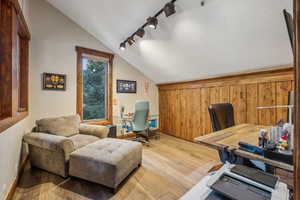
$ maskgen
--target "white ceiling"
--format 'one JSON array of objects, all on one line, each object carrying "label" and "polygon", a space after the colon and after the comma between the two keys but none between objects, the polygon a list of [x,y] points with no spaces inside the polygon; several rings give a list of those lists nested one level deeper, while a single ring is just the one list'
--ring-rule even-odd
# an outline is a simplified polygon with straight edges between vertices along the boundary
[{"label": "white ceiling", "polygon": [[292,63],[292,53],[282,11],[285,7],[291,12],[292,0],[205,0],[205,6],[201,7],[201,0],[177,0],[176,5],[177,13],[168,18],[163,15],[159,18],[159,25],[157,31],[146,27],[146,36],[142,39],[137,38],[137,44],[128,48],[123,52],[119,50],[119,44],[144,23],[146,18],[158,11],[169,0],[46,0],[62,12],[142,72],[157,83],[171,82],[196,79],[205,77],[266,67],[282,65]]}]

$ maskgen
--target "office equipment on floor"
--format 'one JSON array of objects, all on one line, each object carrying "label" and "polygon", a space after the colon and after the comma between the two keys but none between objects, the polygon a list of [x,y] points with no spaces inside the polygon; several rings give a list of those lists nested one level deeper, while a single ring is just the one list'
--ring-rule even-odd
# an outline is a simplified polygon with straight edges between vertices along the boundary
[{"label": "office equipment on floor", "polygon": [[133,118],[127,120],[130,124],[132,128],[132,132],[136,133],[136,137],[132,139],[138,141],[144,144],[149,145],[149,129],[148,120],[150,108],[150,104],[149,101],[146,101],[142,100],[140,101],[136,101],[135,106],[135,111],[133,115]]},{"label": "office equipment on floor", "polygon": [[231,178],[230,176],[226,175],[222,175],[219,180],[216,181],[211,187],[215,192],[229,198],[229,199],[238,200],[271,200],[271,193],[265,190],[256,187],[239,180],[240,179]]},{"label": "office equipment on floor", "polygon": [[283,169],[290,172],[294,170],[292,165],[279,161],[274,160],[263,156],[264,155],[258,155],[250,152],[244,151],[239,149],[239,142],[243,142],[252,145],[258,145],[258,133],[260,129],[268,129],[268,127],[264,126],[248,124],[241,124],[219,131],[203,136],[195,138],[194,139],[195,142],[206,145],[210,147],[218,150],[222,149],[226,149],[231,152],[237,157],[246,158],[263,162],[273,167]]},{"label": "office equipment on floor", "polygon": [[226,128],[231,127],[235,125],[234,120],[233,108],[232,104],[226,103],[222,104],[212,104],[208,106],[208,108],[211,120],[213,131],[218,131]]},{"label": "office equipment on floor", "polygon": [[274,189],[279,178],[263,171],[252,168],[245,166],[240,165],[236,165],[231,169],[231,173],[232,172],[239,175],[249,179],[256,182],[266,185]]},{"label": "office equipment on floor", "polygon": [[264,155],[267,159],[268,158],[278,161],[291,165],[293,165],[293,154],[291,153],[286,153],[274,151],[270,151],[266,150],[264,151]]},{"label": "office equipment on floor", "polygon": [[237,174],[232,172],[232,169],[236,166],[227,163],[219,170],[211,173],[206,176],[189,191],[185,195],[180,198],[180,200],[192,200],[196,199],[203,200],[228,200],[264,200],[268,199],[273,200],[289,200],[289,191],[287,185],[278,180],[277,181],[274,188],[269,187],[265,185],[246,178]]}]

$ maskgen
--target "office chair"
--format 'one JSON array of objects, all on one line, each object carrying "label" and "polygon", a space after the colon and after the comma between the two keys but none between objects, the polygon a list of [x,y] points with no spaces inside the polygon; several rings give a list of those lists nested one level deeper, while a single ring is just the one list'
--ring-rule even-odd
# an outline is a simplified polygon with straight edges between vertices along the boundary
[{"label": "office chair", "polygon": [[[149,101],[136,101],[134,115],[132,121],[130,122],[132,127],[132,130],[135,134],[136,132],[136,138],[133,139],[147,145],[149,145],[149,135],[148,118],[150,106],[149,105]],[[144,140],[140,140],[140,138],[146,139]]]},{"label": "office chair", "polygon": [[[235,125],[234,120],[233,108],[232,104],[226,103],[222,103],[224,104],[212,104],[208,106],[208,110],[210,115],[213,131],[219,131],[221,130]],[[219,150],[219,154],[220,160],[224,163],[226,163],[228,160],[231,164],[233,160],[232,154],[225,149]]]},{"label": "office chair", "polygon": [[217,131],[230,127],[235,125],[234,120],[233,108],[232,104],[226,103],[222,104],[210,104],[208,108],[211,120],[212,126],[214,132]]}]

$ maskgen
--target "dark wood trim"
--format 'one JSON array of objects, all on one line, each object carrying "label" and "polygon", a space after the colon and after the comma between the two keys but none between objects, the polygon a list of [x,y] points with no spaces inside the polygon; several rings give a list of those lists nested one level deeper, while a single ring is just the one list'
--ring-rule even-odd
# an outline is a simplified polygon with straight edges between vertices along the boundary
[{"label": "dark wood trim", "polygon": [[30,34],[26,22],[19,4],[17,0],[1,0],[0,3],[0,55],[0,107],[0,133],[18,122],[28,116],[28,74],[29,44]]},{"label": "dark wood trim", "polygon": [[16,115],[17,116],[7,118],[0,121],[0,133],[6,130],[20,121],[26,118],[27,117],[29,113],[27,111],[25,112],[21,112]]},{"label": "dark wood trim", "polygon": [[18,18],[19,24],[20,22],[21,30],[20,28],[21,32],[20,33],[22,37],[28,39],[26,40],[30,40],[31,39],[31,35],[28,27],[24,16],[21,8],[19,4],[18,0],[9,0],[9,1],[14,8]]},{"label": "dark wood trim", "polygon": [[101,51],[87,48],[76,46],[75,48],[78,53],[83,54],[93,55],[96,56],[108,58],[108,59],[113,60],[114,58],[114,54],[113,54],[106,52]]},{"label": "dark wood trim", "polygon": [[225,75],[219,76],[190,81],[177,82],[173,83],[158,84],[159,90],[182,89],[188,89],[199,88],[199,86],[204,87],[215,87],[217,81],[220,85],[218,86],[233,85],[238,84],[241,82],[250,84],[253,83],[253,77],[255,77],[255,83],[263,82],[267,82],[275,80],[278,81],[285,81],[293,79],[294,73],[294,67],[290,65],[282,66],[261,69],[257,70],[253,70],[239,73],[233,73]]},{"label": "dark wood trim", "polygon": [[104,120],[89,121],[83,122],[88,124],[105,125],[112,124],[113,118],[112,120],[112,115],[113,109],[112,111],[113,85],[113,64],[114,54],[109,53],[92,49],[85,48],[76,46],[75,49],[77,53],[77,107],[77,112],[81,117],[83,120],[83,111],[82,107],[83,101],[83,90],[82,83],[83,85],[82,74],[82,60],[83,54],[91,55],[95,56],[102,57],[109,59],[108,75],[107,86],[108,84],[107,92],[108,90],[107,103],[107,118]]},{"label": "dark wood trim", "polygon": [[17,186],[17,182],[18,182],[16,178],[11,186],[10,190],[6,198],[6,200],[10,200],[14,198],[13,197],[15,193]]},{"label": "dark wood trim", "polygon": [[11,186],[10,191],[9,191],[7,196],[6,199],[6,200],[10,200],[14,198],[13,197],[15,193],[17,186],[22,176],[25,169],[27,163],[29,159],[29,158],[28,154],[25,159],[21,165],[21,166],[19,170],[18,174],[16,178]]},{"label": "dark wood trim", "polygon": [[294,6],[293,4],[294,12],[295,37],[294,40],[295,47],[294,51],[295,53],[294,58],[294,62],[296,71],[295,76],[295,116],[294,145],[294,169],[295,167],[294,174],[294,200],[300,200],[300,68],[299,70],[300,64],[300,4],[299,0],[294,0]]},{"label": "dark wood trim", "polygon": [[118,135],[117,138],[119,139],[123,139],[136,137],[136,134],[134,133],[129,133],[122,135]]}]

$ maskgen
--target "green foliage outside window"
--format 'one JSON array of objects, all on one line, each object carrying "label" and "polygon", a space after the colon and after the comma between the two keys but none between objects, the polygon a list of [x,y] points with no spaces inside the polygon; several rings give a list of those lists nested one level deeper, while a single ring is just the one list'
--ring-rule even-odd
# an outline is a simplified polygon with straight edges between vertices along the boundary
[{"label": "green foliage outside window", "polygon": [[105,119],[106,115],[106,73],[107,63],[91,60],[84,57],[83,62],[83,116],[84,120]]}]

